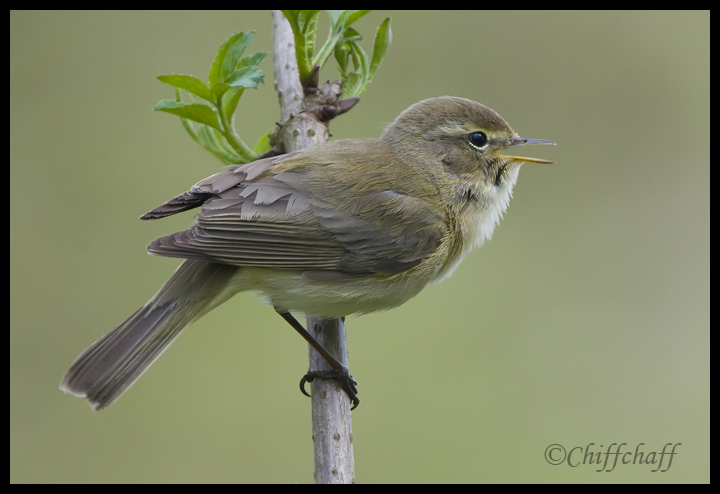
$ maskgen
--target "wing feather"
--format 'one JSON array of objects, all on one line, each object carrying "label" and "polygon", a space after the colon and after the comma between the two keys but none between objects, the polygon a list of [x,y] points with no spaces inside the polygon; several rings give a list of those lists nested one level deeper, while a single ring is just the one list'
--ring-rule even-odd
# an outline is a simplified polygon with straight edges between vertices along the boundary
[{"label": "wing feather", "polygon": [[348,279],[380,273],[393,274],[412,268],[434,253],[447,233],[447,220],[428,198],[411,196],[404,188],[406,180],[396,180],[381,167],[368,167],[364,183],[343,183],[333,165],[333,146],[326,146],[322,154],[304,152],[261,160],[246,165],[234,166],[199,182],[187,192],[176,197],[142,217],[148,219],[159,218],[201,206],[195,224],[187,230],[158,238],[147,247],[151,254],[163,256],[205,260],[236,265],[300,270],[310,278],[322,280]]}]

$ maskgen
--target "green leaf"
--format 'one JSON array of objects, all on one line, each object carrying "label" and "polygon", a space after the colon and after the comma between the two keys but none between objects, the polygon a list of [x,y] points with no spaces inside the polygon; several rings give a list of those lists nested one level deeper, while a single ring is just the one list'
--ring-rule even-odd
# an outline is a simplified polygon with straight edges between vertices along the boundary
[{"label": "green leaf", "polygon": [[245,33],[239,32],[227,39],[221,46],[212,65],[209,76],[209,83],[210,87],[214,87],[216,83],[224,81],[226,76],[235,70],[245,49],[253,39],[254,32]]},{"label": "green leaf", "polygon": [[238,154],[234,152],[222,135],[216,130],[206,125],[200,125],[198,134],[199,136],[198,142],[209,151],[226,164],[238,164],[242,161]]},{"label": "green leaf", "polygon": [[350,49],[343,43],[338,43],[335,48],[334,53],[342,78],[344,78],[348,70],[348,66],[350,54]]},{"label": "green leaf", "polygon": [[220,150],[219,143],[216,137],[211,131],[211,127],[204,125],[199,125],[197,131],[197,139],[198,143],[211,152],[217,156]]},{"label": "green leaf", "polygon": [[352,47],[351,55],[353,56],[353,62],[356,70],[360,69],[359,70],[363,77],[364,84],[367,83],[369,67],[366,53],[358,43],[354,41],[350,41],[348,44]]},{"label": "green leaf", "polygon": [[198,124],[198,130],[195,129],[191,121],[182,117],[181,120],[183,126],[191,137],[204,148],[215,156],[225,164],[228,165],[241,163],[243,162],[239,155],[230,147],[226,141],[218,131],[202,124]]},{"label": "green leaf", "polygon": [[226,83],[221,81],[216,83],[212,86],[212,91],[216,94],[218,98],[222,98],[225,93],[229,90],[231,86],[230,85]]},{"label": "green leaf", "polygon": [[257,143],[256,143],[253,151],[258,154],[264,154],[272,149],[270,142],[269,137],[271,133],[274,129],[270,129],[258,139]]},{"label": "green leaf", "polygon": [[[196,130],[191,121],[185,118],[180,118],[182,125],[191,137],[199,144],[218,158],[226,165],[239,163],[241,158],[233,151],[217,130],[202,124],[198,124],[200,131]],[[182,104],[182,94],[179,88],[175,88],[176,102]]]},{"label": "green leaf", "polygon": [[365,91],[368,80],[368,64],[367,55],[357,42],[351,41],[344,45],[349,48],[349,54],[353,61],[353,72],[344,71],[342,80],[343,90],[343,97],[359,96]]},{"label": "green leaf", "polygon": [[225,113],[227,120],[232,123],[233,115],[237,107],[239,100],[243,93],[245,88],[241,87],[233,87],[228,90],[225,94],[223,98],[223,110]]},{"label": "green leaf", "polygon": [[347,28],[356,21],[370,12],[372,10],[351,10],[345,12],[348,12],[347,17],[344,24],[344,27]]},{"label": "green leaf", "polygon": [[292,10],[294,11],[289,11],[294,13],[299,31],[303,33],[307,33],[312,30],[317,21],[317,17],[320,11],[321,10]]},{"label": "green leaf", "polygon": [[205,105],[199,104],[186,104],[180,103],[174,100],[162,100],[152,109],[156,111],[162,111],[180,116],[187,119],[213,127],[221,131],[223,130],[218,117],[216,110]]},{"label": "green leaf", "polygon": [[214,100],[214,95],[205,82],[193,76],[172,74],[173,75],[164,75],[156,77],[162,82],[168,84],[180,89],[183,89],[204,99],[213,102]]},{"label": "green leaf", "polygon": [[[223,97],[223,106],[226,117],[228,121],[232,121],[232,116],[244,91],[244,87],[238,86],[234,86],[227,90]],[[245,67],[256,68],[260,62],[269,53],[261,51],[242,58],[238,65],[239,69],[241,69]],[[260,70],[260,82],[263,82],[264,74]]]},{"label": "green leaf", "polygon": [[225,82],[232,87],[256,88],[260,83],[264,83],[264,74],[262,70],[256,67],[250,66],[243,67],[234,71],[226,77]]},{"label": "green leaf", "polygon": [[329,57],[338,46],[348,41],[354,40],[358,41],[362,39],[362,35],[356,30],[349,26],[371,11],[369,10],[329,10],[328,12],[331,18],[332,26],[327,39],[313,60],[312,65],[318,64],[323,68]]},{"label": "green leaf", "polygon": [[229,46],[223,64],[223,71],[226,76],[238,68],[238,65],[245,50],[252,41],[254,37],[254,32],[251,31],[241,37]]},{"label": "green leaf", "polygon": [[354,72],[349,73],[346,78],[342,80],[343,88],[343,97],[349,97],[356,96],[362,93],[363,83],[363,77],[361,73],[357,71],[352,71]]},{"label": "green leaf", "polygon": [[257,88],[258,84],[264,81],[264,74],[261,69],[254,67],[243,67],[226,76],[226,82],[219,82],[212,86],[212,90],[218,97],[222,97],[231,87]]},{"label": "green leaf", "polygon": [[319,10],[281,10],[288,20],[293,31],[295,45],[296,57],[300,79],[304,81],[310,73],[313,66],[312,57],[314,48]]},{"label": "green leaf", "polygon": [[298,17],[298,24],[302,33],[304,38],[305,50],[308,59],[312,59],[312,57],[314,50],[318,17],[320,10],[302,10]]},{"label": "green leaf", "polygon": [[344,31],[343,36],[343,42],[346,43],[352,41],[362,41],[363,35],[354,28],[350,27]]},{"label": "green leaf", "polygon": [[328,10],[332,22],[333,30],[337,30],[338,33],[342,33],[346,29],[352,24],[359,19],[370,12],[372,10]]},{"label": "green leaf", "polygon": [[391,18],[387,17],[377,29],[374,43],[373,52],[369,68],[369,77],[367,82],[369,83],[389,50],[392,39]]},{"label": "green leaf", "polygon": [[331,19],[332,27],[334,28],[338,27],[340,17],[347,11],[344,10],[327,10],[328,13]]},{"label": "green leaf", "polygon": [[247,67],[257,67],[262,60],[268,55],[268,52],[260,51],[248,56],[242,58],[238,64],[238,68]]}]

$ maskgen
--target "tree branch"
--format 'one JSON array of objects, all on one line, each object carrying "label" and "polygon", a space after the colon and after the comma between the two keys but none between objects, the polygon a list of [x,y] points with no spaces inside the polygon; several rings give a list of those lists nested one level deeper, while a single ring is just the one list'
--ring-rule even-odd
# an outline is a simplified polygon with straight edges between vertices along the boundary
[{"label": "tree branch", "polygon": [[[294,35],[288,22],[280,11],[272,10],[272,16],[275,83],[281,108],[281,127],[274,139],[276,146],[282,146],[284,152],[291,152],[327,141],[329,135],[326,121],[334,115],[323,119],[323,114],[329,112],[328,108],[335,108],[335,114],[344,111],[337,103],[340,87],[331,83],[307,92],[307,97],[300,83],[294,46]],[[354,465],[352,441],[352,420],[349,397],[335,381],[317,379],[311,383],[314,456],[314,476],[316,484],[354,483]],[[344,321],[340,319],[323,319],[307,317],[307,330],[333,355],[344,365],[349,366]],[[309,371],[331,369],[324,358],[309,346]]]}]

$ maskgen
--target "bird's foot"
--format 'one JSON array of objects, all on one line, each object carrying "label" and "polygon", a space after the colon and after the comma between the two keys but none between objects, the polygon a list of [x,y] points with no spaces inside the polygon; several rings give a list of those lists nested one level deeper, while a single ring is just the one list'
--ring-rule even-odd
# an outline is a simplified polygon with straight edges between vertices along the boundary
[{"label": "bird's foot", "polygon": [[340,369],[336,369],[320,371],[310,371],[304,375],[300,382],[300,389],[303,394],[309,397],[311,396],[305,389],[305,383],[311,383],[316,379],[321,379],[326,380],[331,379],[336,380],[349,397],[352,404],[351,410],[354,410],[358,405],[360,401],[357,395],[358,391],[357,386],[357,382],[349,372],[347,368],[344,367]]}]

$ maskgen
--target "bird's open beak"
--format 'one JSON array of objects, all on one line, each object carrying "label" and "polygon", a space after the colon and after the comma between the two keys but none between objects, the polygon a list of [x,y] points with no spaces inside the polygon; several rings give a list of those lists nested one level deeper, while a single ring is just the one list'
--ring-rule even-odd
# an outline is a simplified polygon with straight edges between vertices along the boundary
[{"label": "bird's open beak", "polygon": [[[526,139],[518,137],[515,137],[510,140],[508,144],[504,149],[517,146],[533,144],[540,144],[555,145],[553,141],[538,139]],[[516,161],[540,163],[545,164],[551,164],[555,162],[536,158],[513,156],[502,155],[498,153],[494,153],[499,156],[512,159]]]}]

